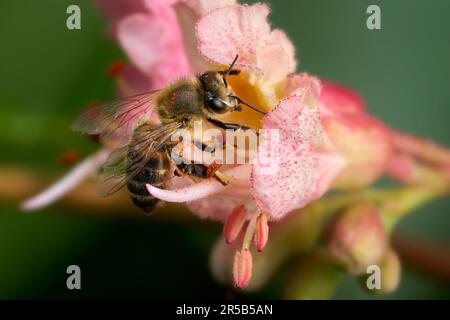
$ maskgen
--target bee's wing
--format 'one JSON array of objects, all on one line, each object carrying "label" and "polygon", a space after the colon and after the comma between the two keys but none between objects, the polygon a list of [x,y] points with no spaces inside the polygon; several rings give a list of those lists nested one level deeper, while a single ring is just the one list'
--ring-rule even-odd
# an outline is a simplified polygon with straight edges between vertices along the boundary
[{"label": "bee's wing", "polygon": [[[100,169],[100,179],[98,189],[99,196],[108,196],[122,188],[126,183],[142,170],[148,160],[154,153],[159,151],[165,144],[169,142],[172,135],[176,130],[182,127],[182,122],[175,122],[167,124],[151,129],[147,126],[143,126],[138,128],[131,143],[113,150],[109,157]],[[131,160],[127,158],[131,147],[136,156]]]},{"label": "bee's wing", "polygon": [[120,142],[127,142],[130,136],[139,123],[144,122],[155,114],[155,99],[160,91],[158,90],[120,99],[115,101],[94,107],[89,109],[80,115],[74,122],[71,127],[73,130],[90,134],[99,134],[103,138],[111,139]]}]

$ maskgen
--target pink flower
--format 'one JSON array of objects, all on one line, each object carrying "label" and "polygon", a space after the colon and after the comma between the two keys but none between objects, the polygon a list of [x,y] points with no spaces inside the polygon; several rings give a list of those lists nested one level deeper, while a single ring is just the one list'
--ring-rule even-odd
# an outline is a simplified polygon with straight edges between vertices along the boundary
[{"label": "pink flower", "polygon": [[[236,95],[251,104],[269,112],[262,120],[250,111],[231,115],[224,121],[243,122],[256,128],[276,130],[282,143],[278,149],[267,153],[272,136],[262,133],[262,142],[255,158],[262,160],[253,165],[229,166],[224,173],[231,177],[231,185],[225,186],[211,180],[194,183],[183,178],[174,177],[171,191],[147,185],[148,191],[154,196],[165,201],[182,202],[201,217],[225,222],[224,233],[228,242],[242,238],[242,249],[236,253],[234,268],[235,282],[238,287],[245,286],[250,279],[252,262],[249,249],[253,241],[260,252],[268,240],[270,222],[281,219],[294,210],[305,206],[319,198],[332,187],[347,188],[366,186],[374,181],[383,173],[391,152],[390,131],[378,121],[367,114],[360,98],[350,90],[327,82],[322,83],[316,78],[305,73],[296,73],[297,62],[294,47],[285,33],[278,29],[272,30],[267,20],[270,9],[265,4],[239,5],[233,0],[210,1],[202,0],[171,1],[155,0],[103,0],[98,3],[111,22],[111,32],[129,57],[131,65],[127,66],[118,83],[120,95],[127,95],[148,90],[160,89],[177,78],[206,70],[225,69],[238,53],[236,67],[242,70],[240,75],[229,78],[229,83]],[[73,187],[78,178],[58,185],[59,193],[44,193],[24,204],[24,208],[32,209],[47,204]],[[92,159],[90,168],[99,166],[104,159],[102,154]],[[277,169],[268,173],[266,163],[277,163]],[[82,178],[89,173],[84,169]]]},{"label": "pink flower", "polygon": [[352,91],[342,86],[324,82],[320,99],[322,103],[322,113],[321,122],[331,141],[339,152],[345,159],[345,165],[333,183],[334,187],[340,189],[358,188],[367,186],[375,181],[384,173],[387,164],[391,156],[392,150],[391,131],[381,122],[368,114],[365,110],[364,105],[360,97]]},{"label": "pink flower", "polygon": [[[293,45],[281,30],[271,30],[267,20],[269,10],[266,5],[257,4],[252,6],[231,5],[212,10],[198,21],[196,27],[198,48],[201,55],[212,64],[210,69],[217,65],[227,65],[237,53],[240,57],[235,66],[243,70],[242,75],[230,80],[230,84],[236,94],[253,104],[273,111],[268,114],[262,122],[262,129],[280,129],[281,139],[287,143],[280,150],[280,154],[269,155],[268,161],[281,160],[278,175],[266,174],[264,168],[256,165],[248,169],[237,178],[249,181],[250,188],[246,188],[229,197],[254,198],[258,210],[248,215],[248,219],[256,218],[259,212],[268,213],[272,219],[279,219],[294,209],[305,205],[325,192],[342,163],[340,156],[328,147],[320,121],[320,107],[318,102],[320,87],[318,80],[305,74],[288,77],[296,68]],[[218,215],[214,207],[208,207],[207,202],[218,203],[213,197],[203,200],[200,212],[204,217],[225,220],[233,207],[228,208],[226,213]],[[160,190],[149,185],[149,191],[154,195],[175,201],[179,198],[179,191]],[[184,188],[182,202],[187,202],[190,189],[192,197],[188,200],[198,200],[198,186]],[[220,194],[227,189],[212,182],[202,183],[211,186],[209,195]],[[251,114],[246,114],[252,117],[256,127],[260,127],[261,123]],[[277,59],[277,67],[272,63],[273,59]],[[193,207],[200,207],[196,202]],[[268,141],[263,139],[263,144]]]},{"label": "pink flower", "polygon": [[127,68],[119,82],[119,93],[124,96],[136,94],[145,91],[157,90],[165,86],[170,82],[191,73],[191,69],[184,51],[180,27],[177,21],[177,17],[171,5],[176,1],[164,0],[121,0],[117,1],[99,0],[98,3],[100,8],[111,21],[111,32],[113,36],[119,43],[129,58],[131,63]]}]

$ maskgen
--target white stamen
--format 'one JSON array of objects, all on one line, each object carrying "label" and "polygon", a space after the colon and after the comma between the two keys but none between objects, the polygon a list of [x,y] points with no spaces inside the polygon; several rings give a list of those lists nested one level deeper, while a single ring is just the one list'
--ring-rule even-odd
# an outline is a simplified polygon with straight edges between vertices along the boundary
[{"label": "white stamen", "polygon": [[20,204],[21,209],[28,211],[36,210],[46,206],[54,202],[69,192],[97,169],[101,165],[105,162],[111,152],[105,149],[101,149],[76,166],[67,174],[61,179],[37,195],[25,201]]},{"label": "white stamen", "polygon": [[[149,193],[155,197],[164,201],[181,203],[182,202],[192,201],[200,199],[210,195],[236,188],[233,182],[235,177],[240,177],[243,175],[248,175],[248,168],[245,166],[238,166],[223,172],[232,178],[232,183],[226,187],[214,180],[210,179],[182,188],[174,190],[169,190],[157,188],[149,184],[146,185]],[[242,178],[235,181],[240,185],[242,185]]]}]

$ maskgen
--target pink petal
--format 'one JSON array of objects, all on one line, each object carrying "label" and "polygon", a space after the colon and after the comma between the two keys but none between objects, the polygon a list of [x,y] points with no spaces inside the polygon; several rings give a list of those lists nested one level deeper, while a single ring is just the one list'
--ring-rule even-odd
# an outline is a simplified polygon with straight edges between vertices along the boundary
[{"label": "pink petal", "polygon": [[305,91],[309,93],[313,99],[319,99],[321,92],[321,83],[319,79],[305,72],[301,73],[291,74],[286,81],[284,85],[284,96],[287,96],[296,91]]},{"label": "pink petal", "polygon": [[119,76],[117,86],[117,93],[118,97],[128,97],[142,93],[152,91],[152,84],[150,80],[143,72],[138,69],[133,65],[127,65],[124,70],[122,74]]},{"label": "pink petal", "polygon": [[147,11],[151,10],[160,6],[169,6],[173,4],[179,0],[97,0],[97,5],[99,9],[103,14],[109,18],[114,21],[136,13]]},{"label": "pink petal", "polygon": [[[186,187],[174,190],[170,190],[160,189],[148,184],[147,183],[147,188],[150,194],[159,199],[170,202],[184,202],[197,200],[220,192],[232,192],[237,187],[233,185],[224,186],[214,179],[208,179],[201,182],[190,185]],[[248,172],[248,166],[238,166],[229,170],[224,173],[233,178],[241,180],[242,175]]]},{"label": "pink petal", "polygon": [[[339,170],[342,163],[339,157],[334,158],[332,162],[325,154],[318,153],[318,148],[322,134],[318,108],[309,106],[305,101],[304,95],[297,92],[280,102],[276,108],[263,119],[263,129],[279,129],[281,145],[275,150],[270,150],[263,163],[278,163],[278,171],[267,172],[265,166],[258,162],[254,166],[251,179],[253,196],[260,211],[264,213],[269,213],[274,220],[278,220],[294,209],[303,207],[326,191]],[[267,140],[264,135],[260,148],[258,157],[263,154],[262,150],[269,148]]]},{"label": "pink petal", "polygon": [[240,57],[236,65],[237,67],[257,67],[256,54],[256,48],[265,48],[269,43],[270,27],[266,20],[270,10],[266,5],[256,4],[258,5],[244,6],[237,5],[214,10],[199,20],[196,27],[199,50],[203,55],[213,63],[225,65],[229,64],[234,58],[237,53]]},{"label": "pink petal", "polygon": [[289,74],[295,71],[297,66],[297,62],[295,56],[295,48],[287,36],[283,31],[277,29],[272,31],[270,35],[269,44],[263,49],[259,51],[256,58],[258,66],[262,71],[264,75],[264,80],[270,83],[276,83],[285,78]]},{"label": "pink petal", "polygon": [[[222,192],[205,197],[198,200],[190,201],[186,203],[190,211],[202,218],[225,222],[226,220],[233,209],[244,202],[249,199],[249,179],[251,171],[251,165],[241,165],[234,170],[234,177],[238,178],[241,183],[235,184],[231,187],[224,188]],[[229,175],[229,170],[225,172]]]},{"label": "pink petal", "polygon": [[367,186],[377,180],[384,172],[392,151],[392,146],[390,130],[379,121],[365,113],[361,112],[332,112],[328,114],[321,115],[321,122],[327,135],[336,149],[346,159],[346,166],[340,173],[333,186],[340,189],[359,188]]},{"label": "pink petal", "polygon": [[411,155],[418,158],[423,161],[431,163],[437,165],[450,166],[450,150],[435,143],[433,141],[422,138],[408,134],[403,133],[394,131],[392,134],[393,143],[396,149],[400,151]]},{"label": "pink petal", "polygon": [[287,63],[288,69],[288,73],[291,73],[295,71],[297,66],[295,47],[287,35],[283,30],[279,29],[274,29],[271,34],[271,42],[277,44],[282,47],[285,53],[288,58]]},{"label": "pink petal", "polygon": [[294,48],[284,33],[278,30],[271,32],[267,17],[270,11],[267,5],[261,4],[257,4],[249,6],[236,5],[214,10],[199,20],[196,28],[199,52],[214,64],[228,65],[238,53],[239,57],[236,66],[263,76],[268,81],[272,83],[280,81],[289,73],[294,71],[296,66],[294,55]]},{"label": "pink petal", "polygon": [[198,20],[207,13],[215,9],[235,4],[236,0],[219,0],[215,1],[205,0],[183,0],[185,1],[180,1],[174,5],[181,31],[184,44],[185,51],[189,61],[191,70],[200,74],[211,69],[211,65],[199,53],[197,49],[197,40],[195,32],[195,26]]},{"label": "pink petal", "polygon": [[104,15],[113,20],[117,20],[122,18],[128,15],[143,11],[146,9],[145,0],[96,0],[99,9]]},{"label": "pink petal", "polygon": [[161,200],[171,202],[184,202],[197,200],[205,197],[212,194],[218,193],[222,191],[226,188],[229,188],[230,186],[225,187],[218,182],[212,180],[208,180],[203,182],[197,183],[185,188],[173,190],[160,189],[149,184],[146,185],[149,193],[155,197]]},{"label": "pink petal", "polygon": [[222,8],[228,6],[236,4],[236,0],[213,0],[215,1],[207,0],[184,0],[180,2],[184,2],[193,12],[197,17],[201,17],[213,10],[218,8]]},{"label": "pink petal", "polygon": [[118,23],[117,34],[120,43],[126,52],[133,64],[150,78],[152,88],[157,89],[164,87],[167,83],[190,73],[190,69],[188,63],[184,50],[180,32],[174,11],[171,7],[160,6],[157,13],[138,13],[125,17]]},{"label": "pink petal", "polygon": [[340,112],[361,112],[365,111],[365,106],[363,101],[359,95],[354,91],[344,86],[334,83],[322,81],[322,88],[320,98],[321,103],[329,109],[333,111]]},{"label": "pink petal", "polygon": [[70,172],[64,177],[48,188],[37,195],[23,202],[20,206],[22,209],[27,211],[36,210],[46,206],[54,202],[69,192],[90,175],[95,172],[96,169],[105,162],[109,155],[110,151],[102,149],[79,164]]},{"label": "pink petal", "polygon": [[328,152],[324,153],[318,153],[319,164],[317,168],[317,175],[319,178],[317,182],[317,187],[312,199],[313,200],[317,199],[323,196],[330,188],[347,164],[346,160],[340,153],[334,152]]},{"label": "pink petal", "polygon": [[190,211],[195,214],[201,218],[206,219],[212,219],[210,220],[225,222],[232,211],[232,210],[243,202],[242,199],[246,196],[248,196],[248,188],[245,190],[241,188],[242,195],[229,195],[221,193],[217,194],[214,194],[198,200],[187,202],[186,204]]}]

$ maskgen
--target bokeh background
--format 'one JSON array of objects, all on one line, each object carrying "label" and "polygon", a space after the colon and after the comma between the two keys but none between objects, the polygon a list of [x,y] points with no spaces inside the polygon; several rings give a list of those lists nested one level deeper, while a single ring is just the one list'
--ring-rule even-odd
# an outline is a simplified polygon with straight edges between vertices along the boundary
[{"label": "bokeh background", "polygon": [[[147,218],[129,205],[112,206],[86,192],[86,201],[63,202],[31,214],[18,210],[19,201],[69,170],[71,166],[58,161],[58,157],[68,150],[76,150],[82,158],[88,155],[98,147],[85,137],[70,131],[69,124],[81,110],[94,101],[107,101],[114,98],[114,80],[105,72],[113,60],[125,58],[122,52],[106,35],[106,23],[90,0],[0,1],[0,200],[0,298],[196,298],[279,298],[283,269],[263,291],[249,295],[233,292],[217,284],[209,273],[209,250],[222,231],[219,224],[199,220],[185,211],[170,205]],[[449,121],[450,115],[450,18],[450,2],[446,0],[402,0],[390,1],[340,0],[278,0],[268,2],[272,8],[271,21],[274,26],[284,29],[296,45],[301,69],[344,84],[359,91],[367,103],[369,110],[388,124],[402,130],[428,137],[450,147]],[[450,246],[450,199],[442,199],[419,209],[401,222],[396,232]],[[450,298],[450,284],[405,265],[400,289],[396,292],[381,299]],[[338,299],[381,298],[364,292],[354,278],[348,277],[342,283],[333,297]],[[66,267],[72,264],[80,265],[82,272],[82,291],[66,290]],[[382,11],[382,29],[374,31],[366,29],[366,8],[371,4],[378,4]],[[82,29],[71,31],[66,28],[66,7],[71,4],[80,5]]]}]

